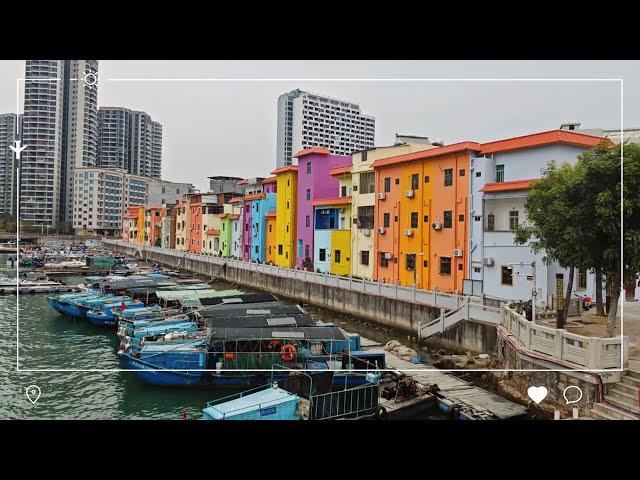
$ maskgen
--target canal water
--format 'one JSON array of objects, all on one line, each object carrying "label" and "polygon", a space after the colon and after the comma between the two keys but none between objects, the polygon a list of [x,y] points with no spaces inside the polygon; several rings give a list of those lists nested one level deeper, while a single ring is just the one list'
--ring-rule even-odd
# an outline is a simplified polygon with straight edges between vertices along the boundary
[{"label": "canal water", "polygon": [[[180,419],[185,412],[189,419],[199,419],[206,402],[233,393],[228,391],[171,389],[151,386],[140,382],[131,372],[85,372],[73,371],[80,369],[119,369],[119,363],[116,355],[117,341],[114,331],[94,327],[86,321],[76,320],[60,315],[48,306],[44,295],[24,295],[20,297],[19,324],[19,365],[21,372],[17,371],[16,338],[18,324],[16,320],[16,297],[12,295],[0,295],[0,419]],[[395,338],[407,344],[407,340],[367,325],[348,317],[337,317],[325,310],[309,307],[309,311],[317,320],[334,322],[348,330],[360,333],[382,343]],[[25,388],[33,384],[38,385],[42,393],[36,404],[32,405],[25,396]],[[427,419],[444,418],[438,409],[419,418]],[[31,369],[64,369],[64,372],[27,372]],[[83,279],[66,277],[65,281],[70,284],[80,283]]]}]

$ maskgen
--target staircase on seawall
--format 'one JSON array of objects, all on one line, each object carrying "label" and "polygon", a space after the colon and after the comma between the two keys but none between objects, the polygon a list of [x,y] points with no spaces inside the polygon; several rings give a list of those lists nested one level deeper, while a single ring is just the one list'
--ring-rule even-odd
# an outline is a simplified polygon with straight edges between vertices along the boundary
[{"label": "staircase on seawall", "polygon": [[607,387],[604,398],[608,404],[602,403],[595,403],[593,407],[589,412],[589,416],[595,419],[622,420],[640,420],[640,371],[629,370],[623,374],[621,381]]}]

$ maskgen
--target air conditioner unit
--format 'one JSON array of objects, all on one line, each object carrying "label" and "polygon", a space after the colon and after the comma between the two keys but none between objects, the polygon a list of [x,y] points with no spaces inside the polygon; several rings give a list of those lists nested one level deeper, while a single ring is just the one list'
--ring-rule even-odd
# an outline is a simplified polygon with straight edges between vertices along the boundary
[{"label": "air conditioner unit", "polygon": [[388,260],[392,259],[393,258],[391,253],[386,252],[385,254],[384,252],[384,258]]},{"label": "air conditioner unit", "polygon": [[345,208],[340,208],[339,211],[341,213],[345,213]]},{"label": "air conditioner unit", "polygon": [[386,193],[378,193],[378,200],[385,200],[386,198]]},{"label": "air conditioner unit", "polygon": [[483,264],[488,266],[492,266],[494,265],[494,261],[492,257],[484,257],[483,260]]},{"label": "air conditioner unit", "polygon": [[411,229],[405,229],[405,235],[409,237],[412,237],[413,235],[413,230]]},{"label": "air conditioner unit", "polygon": [[462,257],[463,255],[463,249],[459,248],[455,248],[457,249],[454,249],[454,256],[457,257]]},{"label": "air conditioner unit", "polygon": [[414,190],[409,190],[407,191],[406,192],[406,197],[409,198],[413,198],[414,196]]},{"label": "air conditioner unit", "polygon": [[384,227],[378,227],[378,233],[383,234],[386,232],[386,228]]},{"label": "air conditioner unit", "polygon": [[371,235],[371,230],[367,229],[363,230],[363,235],[367,237],[370,237]]},{"label": "air conditioner unit", "polygon": [[441,230],[442,226],[440,222],[436,221],[432,223],[432,228],[435,230]]}]

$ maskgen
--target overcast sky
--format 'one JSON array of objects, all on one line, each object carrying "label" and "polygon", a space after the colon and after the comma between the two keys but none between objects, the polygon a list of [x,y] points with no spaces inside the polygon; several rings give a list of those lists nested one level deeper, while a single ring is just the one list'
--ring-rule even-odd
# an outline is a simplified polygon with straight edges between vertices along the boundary
[{"label": "overcast sky", "polygon": [[[277,98],[281,93],[297,88],[353,101],[360,104],[362,112],[376,117],[376,146],[393,143],[395,133],[422,135],[452,143],[464,140],[487,141],[557,128],[564,122],[577,121],[585,128],[620,128],[620,86],[618,82],[411,82],[321,81],[316,79],[412,78],[449,79],[476,78],[624,78],[624,128],[640,127],[640,62],[634,61],[454,61],[161,61],[128,61],[100,60],[98,106],[119,106],[145,111],[162,124],[164,129],[162,175],[164,179],[190,182],[202,189],[208,188],[207,175],[231,175],[244,177],[267,176],[275,167],[276,144]],[[16,110],[16,78],[24,78],[24,61],[0,61],[0,114]],[[296,79],[271,82],[117,81],[113,79],[161,79],[251,78]]]}]

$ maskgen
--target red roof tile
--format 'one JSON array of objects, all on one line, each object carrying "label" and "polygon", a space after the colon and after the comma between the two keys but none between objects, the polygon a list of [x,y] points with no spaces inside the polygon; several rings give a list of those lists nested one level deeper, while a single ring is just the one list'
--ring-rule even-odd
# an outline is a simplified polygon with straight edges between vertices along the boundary
[{"label": "red roof tile", "polygon": [[206,235],[211,235],[215,236],[220,234],[220,231],[216,229],[210,229],[206,231]]},{"label": "red roof tile", "polygon": [[351,164],[348,164],[344,165],[332,168],[329,172],[331,176],[337,176],[346,174],[350,174],[352,165]]},{"label": "red roof tile", "polygon": [[481,144],[481,154],[487,154],[529,148],[558,143],[573,145],[589,148],[594,147],[602,142],[611,143],[610,141],[602,137],[563,130],[554,130],[550,131],[542,132]]},{"label": "red roof tile", "polygon": [[265,198],[265,194],[263,193],[256,193],[254,194],[246,195],[244,198],[245,201],[250,201],[254,200],[263,199]]},{"label": "red roof tile", "polygon": [[262,184],[274,183],[277,182],[277,177],[271,177],[264,179],[262,182]]},{"label": "red roof tile", "polygon": [[301,158],[301,157],[313,154],[330,155],[330,152],[328,148],[324,147],[310,147],[312,148],[305,149],[292,156],[295,158]]},{"label": "red roof tile", "polygon": [[269,212],[264,216],[267,218],[276,218],[276,212]]},{"label": "red roof tile", "polygon": [[293,171],[297,173],[298,167],[294,165],[291,165],[287,166],[281,167],[271,172],[272,175],[275,175],[289,171]]},{"label": "red roof tile", "polygon": [[505,182],[489,183],[485,184],[480,190],[482,192],[494,192],[505,191],[524,190],[529,189],[534,179],[526,179],[525,180],[511,181]]},{"label": "red roof tile", "polygon": [[463,152],[468,150],[475,151],[480,151],[481,146],[478,142],[466,141],[446,146],[434,148],[406,154],[385,158],[379,159],[372,163],[372,167],[377,168],[411,161],[437,157],[454,153]]},{"label": "red roof tile", "polygon": [[350,204],[352,199],[350,195],[346,197],[340,197],[320,199],[314,200],[312,203],[313,206],[334,205],[339,205]]}]

